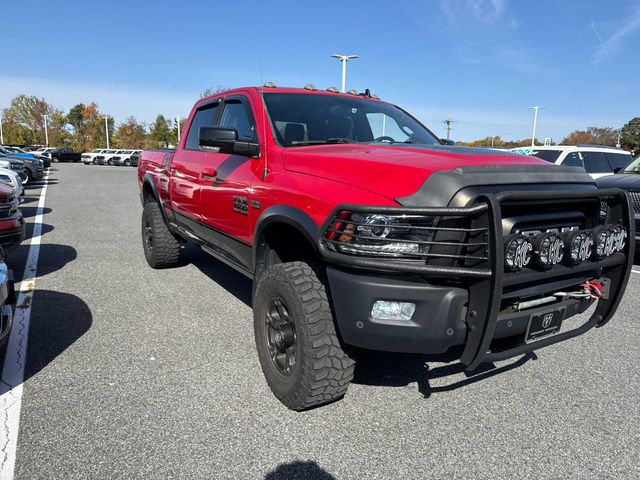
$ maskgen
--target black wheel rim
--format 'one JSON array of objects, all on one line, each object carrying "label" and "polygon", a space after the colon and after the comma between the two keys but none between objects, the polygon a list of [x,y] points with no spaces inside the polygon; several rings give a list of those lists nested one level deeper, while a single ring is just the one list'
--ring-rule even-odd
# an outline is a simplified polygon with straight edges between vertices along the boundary
[{"label": "black wheel rim", "polygon": [[145,216],[145,224],[143,234],[145,245],[148,251],[152,251],[153,247],[153,242],[152,227],[150,222],[147,216]]},{"label": "black wheel rim", "polygon": [[265,319],[265,338],[270,358],[277,370],[282,374],[287,376],[291,374],[292,369],[296,363],[296,332],[294,322],[290,315],[288,307],[281,297],[277,296],[271,299],[266,310]]}]

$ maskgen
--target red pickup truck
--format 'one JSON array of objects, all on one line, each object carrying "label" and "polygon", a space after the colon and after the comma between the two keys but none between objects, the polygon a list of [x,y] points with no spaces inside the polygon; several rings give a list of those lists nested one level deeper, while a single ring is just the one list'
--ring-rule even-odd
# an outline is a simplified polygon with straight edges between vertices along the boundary
[{"label": "red pickup truck", "polygon": [[[182,242],[194,242],[209,254],[252,278],[255,338],[261,366],[271,390],[287,407],[300,411],[342,397],[353,377],[355,348],[428,354],[435,359],[458,359],[472,372],[481,363],[505,359],[571,338],[609,321],[618,306],[629,277],[633,255],[634,226],[628,194],[616,189],[600,190],[581,168],[556,166],[531,157],[447,145],[405,111],[365,93],[266,86],[230,90],[196,102],[177,150],[143,151],[139,162],[138,177],[142,204],[142,238],[146,259],[153,269],[178,265]],[[572,329],[563,324],[564,320],[593,307],[590,317]]]}]

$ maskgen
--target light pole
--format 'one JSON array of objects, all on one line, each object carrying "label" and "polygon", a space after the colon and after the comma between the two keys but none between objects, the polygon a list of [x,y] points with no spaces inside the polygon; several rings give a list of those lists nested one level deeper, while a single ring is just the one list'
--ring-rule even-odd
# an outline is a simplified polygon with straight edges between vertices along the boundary
[{"label": "light pole", "polygon": [[332,54],[331,57],[335,58],[340,60],[342,64],[342,88],[341,90],[343,93],[346,92],[346,65],[349,60],[360,58],[356,55],[344,55]]},{"label": "light pole", "polygon": [[180,116],[178,115],[176,116],[177,126],[177,139],[178,145],[180,142],[181,133],[180,128]]},{"label": "light pole", "polygon": [[48,119],[48,115],[43,115],[44,119],[45,138],[45,142],[47,147],[49,146],[48,129],[47,121]]},{"label": "light pole", "polygon": [[547,108],[544,106],[533,106],[527,108],[535,110],[534,111],[533,131],[532,136],[531,147],[535,146],[535,139],[537,123],[538,111],[540,109]]},{"label": "light pole", "polygon": [[110,148],[109,141],[108,121],[109,116],[104,116],[105,122],[106,141],[106,148],[108,149]]},{"label": "light pole", "polygon": [[2,119],[0,116],[0,145],[4,145],[3,129],[2,126]]}]

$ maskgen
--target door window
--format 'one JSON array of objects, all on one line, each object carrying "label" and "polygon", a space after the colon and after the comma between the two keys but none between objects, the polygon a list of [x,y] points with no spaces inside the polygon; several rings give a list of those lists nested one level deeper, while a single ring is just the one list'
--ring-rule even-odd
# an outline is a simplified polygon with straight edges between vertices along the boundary
[{"label": "door window", "polygon": [[619,171],[625,169],[633,160],[632,156],[628,153],[606,153],[606,156],[613,170]]},{"label": "door window", "polygon": [[225,101],[224,109],[219,123],[221,127],[233,128],[237,130],[238,134],[238,140],[243,141],[253,142],[257,140],[254,120],[245,103],[239,100],[232,99]]},{"label": "door window", "polygon": [[195,112],[194,117],[190,126],[185,145],[185,149],[192,150],[199,150],[199,131],[202,126],[213,126],[219,109],[219,104],[216,102],[202,107]]},{"label": "door window", "polygon": [[611,173],[612,169],[604,153],[600,152],[581,152],[582,156],[584,160],[585,168],[588,173]]},{"label": "door window", "polygon": [[576,152],[572,152],[568,154],[562,162],[562,165],[569,166],[575,166],[584,168],[584,165],[578,153]]}]

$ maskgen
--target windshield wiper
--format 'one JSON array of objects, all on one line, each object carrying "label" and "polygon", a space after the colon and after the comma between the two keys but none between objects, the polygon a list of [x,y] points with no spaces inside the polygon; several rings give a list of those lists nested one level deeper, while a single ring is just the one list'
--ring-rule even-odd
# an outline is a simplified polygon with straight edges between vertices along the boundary
[{"label": "windshield wiper", "polygon": [[296,141],[292,142],[292,146],[316,145],[329,144],[345,144],[360,143],[356,141],[348,138],[335,137],[337,138],[330,138],[323,140]]}]

